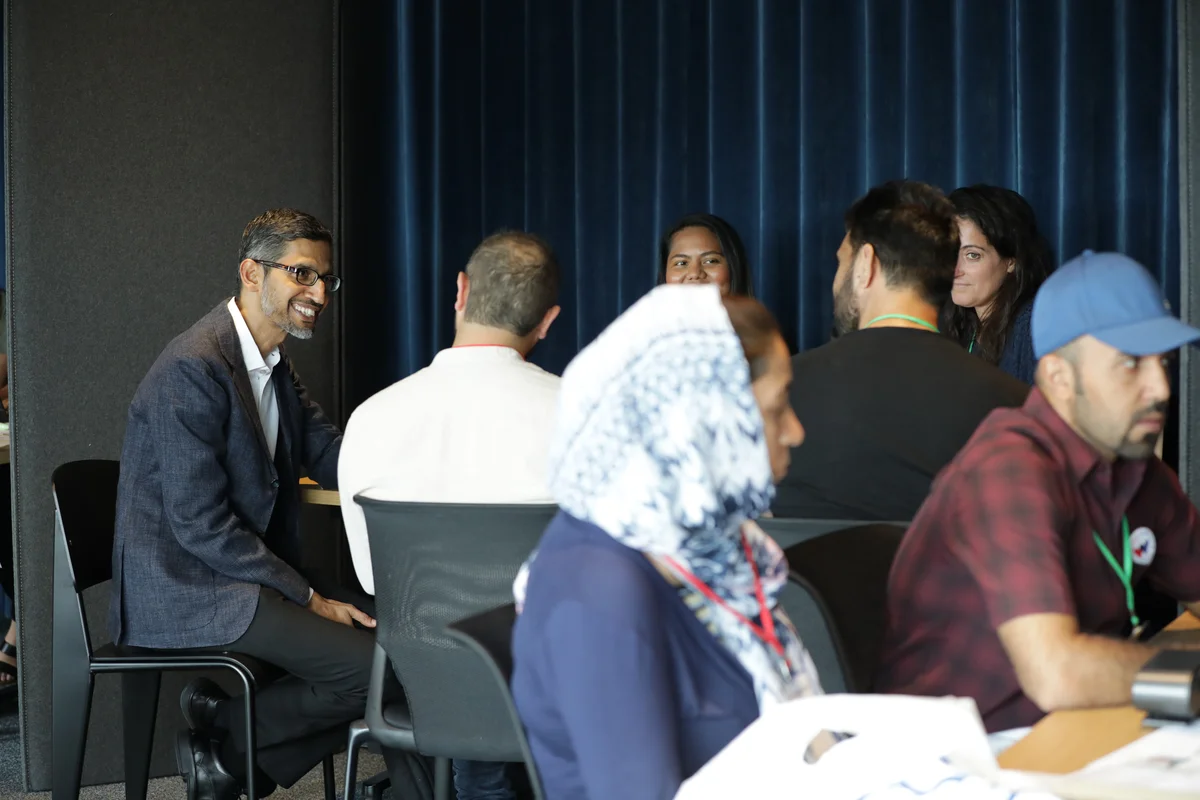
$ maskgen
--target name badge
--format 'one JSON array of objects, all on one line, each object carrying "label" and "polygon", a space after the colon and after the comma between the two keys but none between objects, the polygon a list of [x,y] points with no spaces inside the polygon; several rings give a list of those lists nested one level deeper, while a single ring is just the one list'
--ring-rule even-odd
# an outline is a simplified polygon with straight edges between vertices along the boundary
[{"label": "name badge", "polygon": [[1156,553],[1156,537],[1152,530],[1147,527],[1139,527],[1133,531],[1130,537],[1130,544],[1132,560],[1136,565],[1147,566],[1152,562]]}]

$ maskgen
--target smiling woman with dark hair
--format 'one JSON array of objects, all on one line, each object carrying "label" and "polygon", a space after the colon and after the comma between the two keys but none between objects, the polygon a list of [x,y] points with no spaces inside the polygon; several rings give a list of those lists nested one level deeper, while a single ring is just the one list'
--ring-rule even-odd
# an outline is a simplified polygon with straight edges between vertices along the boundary
[{"label": "smiling woman with dark hair", "polygon": [[754,297],[753,283],[743,244],[736,230],[725,220],[713,214],[689,214],[676,222],[660,240],[657,284],[672,283],[713,283],[719,285],[723,296],[732,295]]},{"label": "smiling woman with dark hair", "polygon": [[949,197],[957,213],[960,237],[960,249],[946,328],[949,334],[972,352],[1028,384],[1032,383],[1036,366],[1033,356],[1030,323],[1033,296],[1054,267],[1049,246],[1039,232],[1033,210],[1021,195],[1006,188],[981,184],[955,190]]}]

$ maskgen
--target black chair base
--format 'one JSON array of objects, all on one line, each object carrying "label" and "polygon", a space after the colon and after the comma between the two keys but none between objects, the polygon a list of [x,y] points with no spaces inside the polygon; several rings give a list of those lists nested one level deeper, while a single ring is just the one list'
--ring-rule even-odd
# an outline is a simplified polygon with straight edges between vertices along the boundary
[{"label": "black chair base", "polygon": [[358,796],[363,800],[382,800],[384,793],[391,785],[389,775],[385,772],[381,772],[361,782],[358,786]]}]

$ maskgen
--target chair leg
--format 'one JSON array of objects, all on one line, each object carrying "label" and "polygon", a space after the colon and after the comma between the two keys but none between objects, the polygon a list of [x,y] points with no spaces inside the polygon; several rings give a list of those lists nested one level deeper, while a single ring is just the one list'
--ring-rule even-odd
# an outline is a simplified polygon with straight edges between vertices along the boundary
[{"label": "chair leg", "polygon": [[56,658],[52,667],[52,800],[78,800],[91,703],[94,678],[86,663],[62,663]]},{"label": "chair leg", "polygon": [[359,748],[370,738],[369,730],[364,720],[359,720],[351,723],[349,730],[347,748],[346,775],[343,796],[344,800],[354,800],[354,790],[357,780],[357,764]]},{"label": "chair leg", "polygon": [[329,755],[323,761],[324,793],[325,800],[337,800],[336,786],[335,781],[333,756]]},{"label": "chair leg", "polygon": [[245,791],[247,800],[259,800],[256,790],[257,755],[256,732],[255,697],[254,687],[243,676],[244,686],[243,698],[244,706],[244,741],[246,745],[246,766]]},{"label": "chair leg", "polygon": [[451,777],[451,763],[450,759],[440,757],[435,759],[434,768],[434,792],[435,800],[451,800],[451,794],[453,787],[453,783]]},{"label": "chair leg", "polygon": [[391,786],[389,773],[385,771],[377,774],[366,779],[362,782],[362,789],[361,800],[383,800],[383,793]]},{"label": "chair leg", "polygon": [[121,677],[122,687],[125,792],[127,800],[146,800],[153,740],[161,683],[161,672],[124,672]]}]

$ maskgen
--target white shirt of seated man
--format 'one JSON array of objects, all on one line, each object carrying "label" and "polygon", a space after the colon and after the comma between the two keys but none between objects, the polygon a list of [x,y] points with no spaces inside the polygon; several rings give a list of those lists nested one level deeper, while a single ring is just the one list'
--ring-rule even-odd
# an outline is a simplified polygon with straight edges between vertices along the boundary
[{"label": "white shirt of seated man", "polygon": [[355,572],[365,592],[375,594],[364,514],[352,498],[362,491],[376,499],[415,502],[530,504],[554,502],[547,486],[547,463],[558,398],[559,378],[524,360],[537,342],[543,339],[560,310],[556,304],[559,267],[547,245],[529,234],[511,232],[492,235],[479,246],[457,279],[456,334],[453,346],[438,353],[430,365],[369,398],[352,413],[344,432],[338,475],[342,514]]}]

